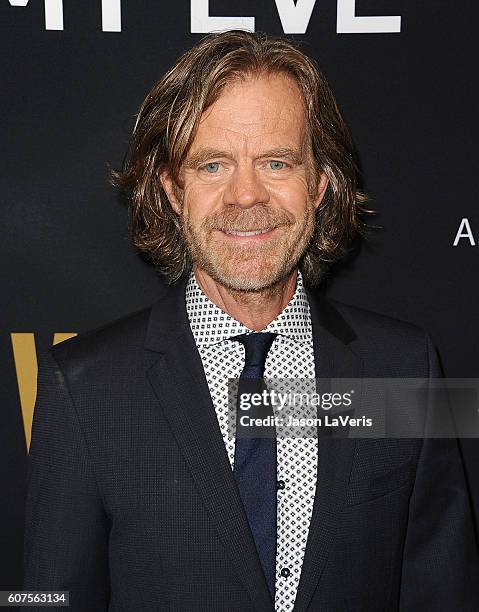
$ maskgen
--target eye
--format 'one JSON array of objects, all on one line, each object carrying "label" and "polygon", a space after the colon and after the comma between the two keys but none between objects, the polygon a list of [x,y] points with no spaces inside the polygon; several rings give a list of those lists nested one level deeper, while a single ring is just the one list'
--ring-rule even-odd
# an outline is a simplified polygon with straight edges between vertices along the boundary
[{"label": "eye", "polygon": [[212,174],[218,172],[219,168],[219,163],[217,162],[213,162],[209,163],[202,167],[207,171],[207,172]]},{"label": "eye", "polygon": [[269,164],[270,169],[275,170],[281,170],[286,166],[285,162],[280,161],[276,160],[271,160],[268,162]]}]

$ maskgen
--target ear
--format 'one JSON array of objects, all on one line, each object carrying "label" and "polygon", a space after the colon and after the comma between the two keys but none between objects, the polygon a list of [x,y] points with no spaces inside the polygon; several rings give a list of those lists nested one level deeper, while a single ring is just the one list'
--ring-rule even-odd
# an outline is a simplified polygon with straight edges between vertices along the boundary
[{"label": "ear", "polygon": [[175,189],[175,183],[166,164],[160,168],[159,173],[159,178],[162,186],[174,211],[179,215],[181,214],[181,204],[177,196],[177,189]]},{"label": "ear", "polygon": [[315,208],[319,208],[318,207],[323,199],[328,185],[329,184],[329,180],[325,172],[322,172],[318,181],[316,189],[316,193],[314,197],[313,201]]}]

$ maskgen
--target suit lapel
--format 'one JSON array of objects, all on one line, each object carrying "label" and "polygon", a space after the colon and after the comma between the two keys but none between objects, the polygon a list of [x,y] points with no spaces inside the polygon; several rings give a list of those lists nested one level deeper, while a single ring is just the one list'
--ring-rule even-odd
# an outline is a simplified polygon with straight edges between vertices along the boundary
[{"label": "suit lapel", "polygon": [[[331,548],[335,538],[341,510],[347,489],[356,443],[355,439],[320,436],[318,444],[318,474],[316,491],[306,549],[294,608],[294,612],[305,612],[321,577]],[[312,319],[316,378],[324,379],[341,378],[360,378],[363,370],[363,361],[347,347],[356,335],[333,306],[318,293],[307,290]],[[318,388],[318,393],[325,390]],[[362,389],[358,389],[360,397]]]},{"label": "suit lapel", "polygon": [[230,465],[205,376],[201,360],[189,325],[185,303],[185,278],[180,283],[169,288],[165,297],[153,306],[146,337],[145,347],[147,351],[147,375],[189,468],[198,490],[237,573],[258,612],[273,610],[272,602]]}]

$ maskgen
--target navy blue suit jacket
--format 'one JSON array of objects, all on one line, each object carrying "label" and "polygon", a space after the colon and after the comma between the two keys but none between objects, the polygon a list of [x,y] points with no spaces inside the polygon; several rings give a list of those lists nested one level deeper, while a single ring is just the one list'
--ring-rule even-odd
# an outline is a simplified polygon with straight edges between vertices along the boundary
[{"label": "navy blue suit jacket", "polygon": [[[164,295],[151,307],[96,330],[61,343],[39,357],[39,379],[29,459],[24,590],[70,590],[70,612],[123,611],[270,612],[274,610],[230,466],[198,352],[188,324],[183,281],[165,290]],[[461,459],[455,439],[357,439],[323,438],[319,441],[318,480],[310,529],[294,612],[471,612],[479,610],[477,555]],[[312,311],[316,377],[441,377],[436,352],[427,334],[417,327],[324,298],[319,292],[307,291]]]}]

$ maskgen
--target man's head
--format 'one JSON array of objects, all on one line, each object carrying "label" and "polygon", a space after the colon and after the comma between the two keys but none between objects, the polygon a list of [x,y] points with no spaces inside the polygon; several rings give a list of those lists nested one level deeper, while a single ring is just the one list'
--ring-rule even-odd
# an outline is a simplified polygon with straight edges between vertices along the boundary
[{"label": "man's head", "polygon": [[184,54],[147,96],[139,112],[124,173],[114,173],[115,182],[131,192],[131,228],[135,242],[171,280],[175,280],[193,263],[222,285],[230,289],[254,291],[272,287],[285,278],[299,265],[307,282],[314,284],[322,277],[327,265],[342,255],[353,237],[362,227],[359,217],[362,196],[356,192],[356,173],[349,134],[326,82],[312,61],[287,40],[241,30],[209,35]]}]

